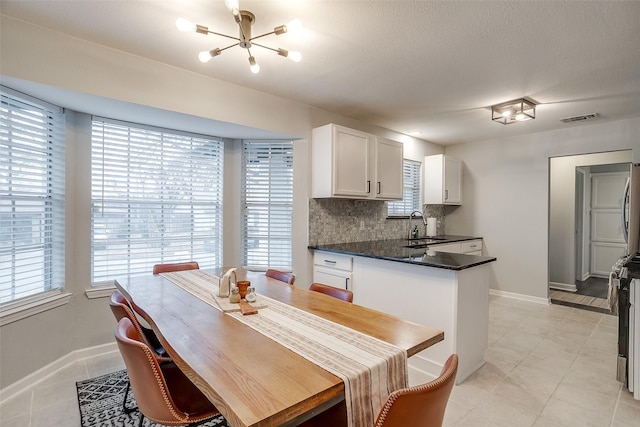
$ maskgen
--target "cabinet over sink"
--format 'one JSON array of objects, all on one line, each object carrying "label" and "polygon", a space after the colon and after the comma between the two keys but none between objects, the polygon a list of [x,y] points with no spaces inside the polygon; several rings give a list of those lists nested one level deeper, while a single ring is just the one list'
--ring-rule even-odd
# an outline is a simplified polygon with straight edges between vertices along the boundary
[{"label": "cabinet over sink", "polygon": [[437,376],[450,353],[458,353],[460,362],[456,383],[462,382],[484,364],[484,352],[488,345],[489,265],[497,259],[489,256],[473,255],[482,252],[482,239],[478,237],[448,235],[426,241],[401,239],[308,246],[314,253],[314,281],[322,282],[321,277],[325,277],[323,261],[338,265],[350,279],[342,282],[354,292],[354,304],[375,309],[410,321],[444,330],[444,341],[409,358],[409,367],[413,377],[426,381]]}]

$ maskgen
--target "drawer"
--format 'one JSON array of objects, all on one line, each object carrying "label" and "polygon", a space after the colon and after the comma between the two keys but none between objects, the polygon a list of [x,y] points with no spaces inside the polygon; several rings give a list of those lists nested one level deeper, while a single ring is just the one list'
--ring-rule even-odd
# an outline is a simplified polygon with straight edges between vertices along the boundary
[{"label": "drawer", "polygon": [[457,253],[461,253],[461,247],[460,243],[447,243],[445,244],[429,245],[429,249],[438,252]]},{"label": "drawer", "polygon": [[461,242],[462,246],[462,253],[479,252],[481,252],[483,248],[483,241],[481,240],[473,240],[469,241],[465,241]]},{"label": "drawer", "polygon": [[352,271],[352,256],[331,253],[318,251],[314,251],[314,266],[320,266],[348,271]]},{"label": "drawer", "polygon": [[353,273],[337,269],[317,266],[314,269],[313,281],[319,283],[343,289],[347,289],[351,290],[352,274]]}]

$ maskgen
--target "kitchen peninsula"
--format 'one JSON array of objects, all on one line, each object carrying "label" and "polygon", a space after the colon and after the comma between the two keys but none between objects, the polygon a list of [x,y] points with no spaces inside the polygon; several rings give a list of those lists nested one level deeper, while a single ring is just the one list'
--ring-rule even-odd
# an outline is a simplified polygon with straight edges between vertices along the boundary
[{"label": "kitchen peninsula", "polygon": [[354,303],[444,331],[444,341],[409,358],[409,366],[413,375],[422,376],[426,380],[439,374],[446,359],[452,353],[458,353],[460,361],[456,382],[460,383],[484,364],[484,352],[488,344],[488,308],[490,263],[496,261],[495,257],[438,251],[439,246],[446,251],[466,252],[464,248],[483,241],[479,237],[461,236],[440,236],[435,239],[421,239],[409,241],[402,239],[308,246],[314,253],[314,281],[322,281],[323,275],[334,271],[347,277],[346,284],[354,293]]}]

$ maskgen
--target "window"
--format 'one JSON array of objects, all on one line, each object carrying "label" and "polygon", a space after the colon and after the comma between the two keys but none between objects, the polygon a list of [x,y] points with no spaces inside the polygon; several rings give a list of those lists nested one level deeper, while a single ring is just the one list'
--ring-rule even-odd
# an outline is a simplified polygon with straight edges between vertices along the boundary
[{"label": "window", "polygon": [[65,250],[64,235],[65,231],[64,212],[65,160],[64,121],[62,109],[44,103],[5,88],[0,87],[0,303],[7,303],[22,298],[62,288],[64,283],[64,254]]},{"label": "window", "polygon": [[113,281],[117,276],[149,274],[156,263],[196,260],[203,268],[221,267],[222,246],[223,141],[213,138],[95,118],[92,125],[92,212],[91,219],[92,283],[97,284]]},{"label": "window", "polygon": [[289,141],[243,141],[242,160],[242,208],[243,264],[250,269],[262,270],[271,267],[291,270],[292,266],[292,227],[293,205],[293,143]]},{"label": "window", "polygon": [[388,203],[388,216],[408,216],[414,211],[422,211],[420,203],[420,173],[421,163],[419,162],[405,159],[403,162],[403,179],[404,183],[403,194],[403,200],[399,201],[393,201]]}]

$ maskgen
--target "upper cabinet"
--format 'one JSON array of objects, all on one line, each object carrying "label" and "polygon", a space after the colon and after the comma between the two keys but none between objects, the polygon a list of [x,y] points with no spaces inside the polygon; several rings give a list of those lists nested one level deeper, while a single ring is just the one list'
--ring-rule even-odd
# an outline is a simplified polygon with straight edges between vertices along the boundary
[{"label": "upper cabinet", "polygon": [[390,200],[401,200],[403,196],[403,143],[380,138],[374,135],[333,124],[329,124],[312,130],[312,197],[317,198],[335,197],[340,198]]},{"label": "upper cabinet", "polygon": [[424,204],[462,205],[462,161],[442,154],[425,157],[424,166]]}]

